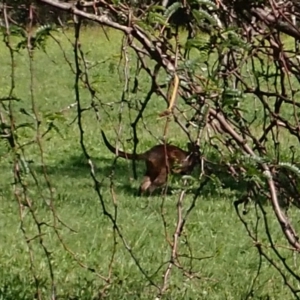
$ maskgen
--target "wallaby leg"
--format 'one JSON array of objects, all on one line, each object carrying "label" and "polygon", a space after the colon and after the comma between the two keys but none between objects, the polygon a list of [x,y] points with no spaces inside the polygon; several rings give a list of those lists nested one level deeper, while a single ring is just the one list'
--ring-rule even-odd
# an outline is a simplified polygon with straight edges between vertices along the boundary
[{"label": "wallaby leg", "polygon": [[149,188],[148,191],[149,189],[150,197],[154,191],[157,187],[156,185],[152,183]]},{"label": "wallaby leg", "polygon": [[139,188],[138,195],[139,196],[141,196],[151,185],[151,181],[149,176],[144,176],[144,178]]},{"label": "wallaby leg", "polygon": [[144,178],[141,185],[138,194],[139,196],[148,190],[150,195],[150,197],[155,190],[155,189],[165,184],[167,179],[167,172],[166,168],[162,168],[151,163],[151,161],[147,161],[147,170],[144,176]]},{"label": "wallaby leg", "polygon": [[160,173],[158,175],[155,179],[152,184],[153,185],[157,188],[158,187],[162,187],[164,191],[166,189],[166,185],[168,177],[167,168],[163,169],[161,169]]}]

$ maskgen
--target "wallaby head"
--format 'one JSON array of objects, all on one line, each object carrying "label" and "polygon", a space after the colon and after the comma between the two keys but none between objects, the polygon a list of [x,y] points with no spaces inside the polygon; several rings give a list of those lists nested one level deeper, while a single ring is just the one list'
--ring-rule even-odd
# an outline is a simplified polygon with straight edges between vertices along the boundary
[{"label": "wallaby head", "polygon": [[190,174],[195,166],[199,161],[199,146],[195,144],[187,143],[188,151],[183,150],[176,146],[168,144],[162,144],[154,146],[145,152],[140,154],[133,154],[118,150],[109,143],[103,131],[102,132],[102,136],[105,144],[110,151],[120,157],[128,159],[144,160],[146,165],[146,171],[138,193],[141,194],[148,190],[151,194],[156,188],[166,184],[169,172],[182,175]]}]

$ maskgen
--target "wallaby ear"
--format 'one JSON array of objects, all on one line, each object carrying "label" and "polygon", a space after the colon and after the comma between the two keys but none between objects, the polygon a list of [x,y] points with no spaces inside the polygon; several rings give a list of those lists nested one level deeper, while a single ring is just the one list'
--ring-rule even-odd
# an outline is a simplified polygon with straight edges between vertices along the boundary
[{"label": "wallaby ear", "polygon": [[187,144],[187,148],[189,152],[193,152],[194,150],[194,145],[192,143],[188,142]]},{"label": "wallaby ear", "polygon": [[187,145],[188,151],[191,152],[199,152],[200,148],[197,144],[188,142]]}]

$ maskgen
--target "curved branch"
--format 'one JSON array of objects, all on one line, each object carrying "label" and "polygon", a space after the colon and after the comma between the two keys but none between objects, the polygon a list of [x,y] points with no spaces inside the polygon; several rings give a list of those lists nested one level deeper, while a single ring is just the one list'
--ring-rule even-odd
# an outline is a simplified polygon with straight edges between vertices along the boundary
[{"label": "curved branch", "polygon": [[94,14],[88,13],[77,8],[74,4],[70,4],[62,2],[58,2],[54,0],[37,0],[37,2],[43,3],[62,10],[67,11],[68,11],[73,14],[96,22],[116,29],[122,31],[127,34],[131,34],[132,28],[125,26],[113,21],[106,15],[104,15],[98,16]]}]

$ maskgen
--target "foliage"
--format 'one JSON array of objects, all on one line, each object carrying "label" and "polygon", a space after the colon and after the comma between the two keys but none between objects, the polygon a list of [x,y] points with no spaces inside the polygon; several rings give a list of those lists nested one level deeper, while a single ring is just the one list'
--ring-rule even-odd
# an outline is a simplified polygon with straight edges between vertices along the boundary
[{"label": "foliage", "polygon": [[[298,298],[299,277],[294,253],[300,251],[298,223],[294,221],[299,207],[299,131],[298,112],[299,104],[297,42],[300,36],[292,16],[298,17],[299,7],[292,2],[259,1],[243,2],[241,1],[187,1],[127,6],[126,2],[80,2],[75,6],[65,1],[50,3],[50,7],[74,14],[73,30],[40,24],[33,6],[27,3],[23,12],[27,17],[26,24],[13,18],[9,7],[3,6],[2,46],[3,76],[0,91],[0,149],[3,185],[1,190],[3,233],[3,279],[0,283],[0,297],[5,298],[71,298],[90,299],[130,297],[139,299],[160,298],[195,298],[203,291],[203,298],[275,298],[289,292],[291,297]],[[132,177],[142,177],[141,165],[114,159],[100,143],[100,128],[125,149],[140,152],[159,142],[171,142],[181,146],[189,139],[200,144],[202,160],[198,171],[181,179],[171,175],[167,193],[159,193],[150,198],[136,198],[135,193],[138,184]],[[99,23],[102,31],[83,31],[83,18]],[[8,248],[9,244],[14,245],[14,256]],[[38,6],[46,10],[42,3],[50,1],[40,0]],[[244,205],[244,212],[240,214],[240,205]]]}]

